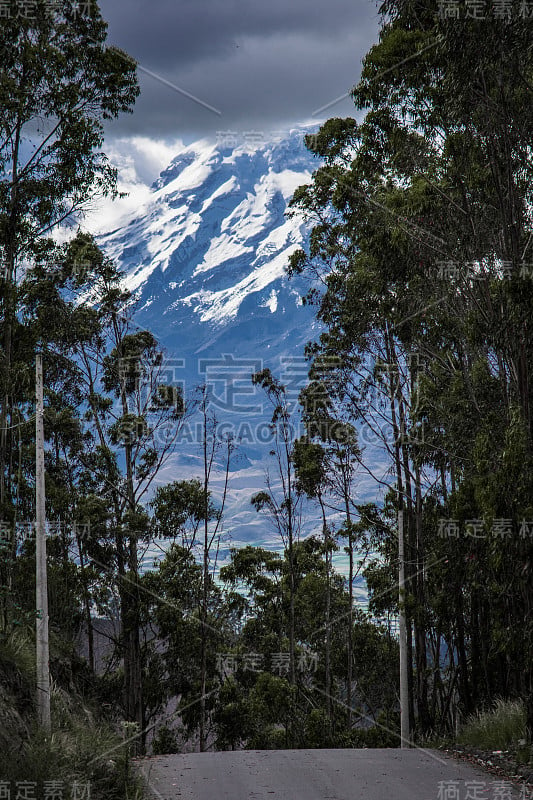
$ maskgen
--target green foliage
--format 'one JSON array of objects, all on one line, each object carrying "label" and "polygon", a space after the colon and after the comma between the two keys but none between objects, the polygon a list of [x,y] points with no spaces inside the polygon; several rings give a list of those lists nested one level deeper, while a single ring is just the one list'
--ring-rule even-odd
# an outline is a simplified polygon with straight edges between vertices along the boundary
[{"label": "green foliage", "polygon": [[165,725],[163,725],[158,728],[157,733],[152,742],[152,751],[153,755],[162,755],[171,754],[179,752],[179,747],[176,732]]},{"label": "green foliage", "polygon": [[330,721],[329,716],[326,710],[322,708],[313,708],[306,717],[305,726],[305,746],[311,748],[328,748],[332,746],[330,730]]},{"label": "green foliage", "polygon": [[304,438],[298,440],[294,442],[293,457],[298,483],[298,489],[303,492],[309,497],[316,497],[322,490],[326,476],[325,462],[326,454],[321,444],[311,442]]},{"label": "green foliage", "polygon": [[[331,627],[329,639],[333,709],[328,709],[328,694],[324,691],[326,644],[324,623],[326,608],[326,569],[323,543],[311,537],[294,545],[293,566],[295,582],[296,658],[298,666],[296,683],[291,685],[287,667],[277,675],[271,654],[288,652],[290,573],[288,552],[283,559],[261,548],[247,547],[232,552],[232,562],[221,570],[221,577],[230,587],[239,586],[246,596],[246,617],[232,650],[238,660],[240,653],[258,653],[261,657],[261,668],[256,672],[240,668],[219,689],[214,715],[221,746],[260,748],[287,747],[296,742],[298,747],[342,746],[350,740],[344,700],[349,619],[347,589],[339,575],[330,575]],[[371,719],[396,727],[398,655],[397,643],[361,613],[354,613],[353,637],[355,658],[352,701],[354,705],[353,722],[357,731]],[[309,662],[310,653],[316,653],[316,662]]]},{"label": "green foliage", "polygon": [[376,725],[372,725],[368,727],[354,729],[344,738],[342,746],[347,746],[357,748],[396,748],[400,746],[400,726],[399,713],[391,715],[380,715]]},{"label": "green foliage", "polygon": [[220,687],[213,716],[213,720],[217,734],[216,745],[217,749],[239,749],[239,745],[249,736],[253,726],[251,720],[251,705],[242,686],[233,680],[226,680]]},{"label": "green foliage", "polygon": [[[179,534],[183,543],[188,542],[189,546],[193,545],[200,524],[205,516],[205,499],[204,490],[199,479],[195,478],[190,480],[176,481],[156,489],[155,496],[151,504],[153,511],[153,517],[158,535],[164,538],[176,538]],[[208,499],[208,518],[211,520],[216,518],[216,511],[209,494]]]}]

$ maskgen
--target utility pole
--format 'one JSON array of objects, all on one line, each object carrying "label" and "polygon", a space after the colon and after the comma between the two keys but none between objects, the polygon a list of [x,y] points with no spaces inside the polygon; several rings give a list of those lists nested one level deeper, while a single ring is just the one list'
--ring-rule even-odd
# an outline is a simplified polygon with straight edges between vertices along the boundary
[{"label": "utility pole", "polygon": [[401,748],[410,748],[409,698],[408,679],[408,664],[407,631],[405,605],[405,567],[403,509],[398,509],[398,544],[399,566],[399,645],[400,667],[400,720]]},{"label": "utility pole", "polygon": [[48,626],[48,607],[45,508],[44,426],[43,371],[41,350],[37,350],[36,355],[36,609],[37,613],[36,628],[37,701],[39,724],[47,731],[51,728],[50,705],[49,643]]}]

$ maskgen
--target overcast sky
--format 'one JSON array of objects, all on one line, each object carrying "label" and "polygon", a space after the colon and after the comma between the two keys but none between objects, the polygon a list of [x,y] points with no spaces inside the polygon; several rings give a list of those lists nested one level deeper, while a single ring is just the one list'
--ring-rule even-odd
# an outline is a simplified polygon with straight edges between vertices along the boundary
[{"label": "overcast sky", "polygon": [[[187,143],[206,136],[215,138],[218,131],[267,131],[287,128],[296,123],[323,120],[331,116],[347,116],[353,113],[353,104],[347,99],[318,111],[349,91],[359,77],[362,58],[378,36],[378,15],[375,0],[100,0],[101,12],[109,24],[108,41],[121,47],[138,61],[141,93],[132,116],[125,115],[108,128],[108,137],[133,136],[162,140],[180,139]],[[174,85],[175,89],[148,74],[145,69]],[[181,94],[179,89],[194,96],[198,102]]]},{"label": "overcast sky", "polygon": [[100,200],[85,219],[84,227],[96,233],[114,228],[150,198],[150,186],[183,145],[206,138],[216,141],[221,134],[254,132],[267,139],[269,132],[280,132],[302,123],[319,123],[333,116],[353,116],[355,109],[348,93],[359,79],[362,59],[378,38],[379,22],[376,0],[100,0],[101,13],[109,25],[108,42],[118,46],[137,60],[141,94],[131,115],[123,115],[106,127],[105,152],[119,171],[119,187],[129,195],[121,201]]}]

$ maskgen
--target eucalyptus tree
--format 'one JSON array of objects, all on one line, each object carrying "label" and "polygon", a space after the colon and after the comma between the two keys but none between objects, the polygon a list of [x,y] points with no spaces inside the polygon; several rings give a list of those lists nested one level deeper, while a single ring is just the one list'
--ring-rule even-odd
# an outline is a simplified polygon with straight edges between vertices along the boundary
[{"label": "eucalyptus tree", "polygon": [[[196,612],[199,678],[195,686],[199,693],[198,709],[188,716],[197,721],[200,751],[207,749],[210,728],[212,703],[209,699],[213,692],[207,689],[213,678],[214,649],[217,642],[217,630],[220,607],[220,594],[216,584],[217,563],[223,527],[230,472],[230,462],[234,447],[233,438],[220,435],[219,421],[210,408],[209,386],[204,385],[197,388],[196,397],[191,400],[191,412],[200,414],[200,423],[195,430],[202,432],[198,440],[201,475],[188,480],[176,481],[157,489],[152,506],[158,535],[175,540],[177,535],[181,536],[181,548],[197,558],[201,566],[201,595]],[[215,473],[222,465],[222,487],[216,503],[213,498],[213,488],[215,481]]]},{"label": "eucalyptus tree", "polygon": [[26,266],[32,262],[45,237],[60,224],[70,224],[92,199],[103,194],[116,194],[116,173],[102,151],[104,123],[132,110],[138,91],[135,62],[118,49],[106,45],[107,28],[95,1],[87,5],[87,11],[80,11],[80,5],[66,0],[50,3],[45,0],[37,0],[24,11],[16,0],[5,4],[0,32],[0,237],[2,337],[0,432],[0,505],[11,500],[11,480],[7,466],[13,444],[17,374],[12,370],[21,331],[18,315],[20,304],[18,282]]},{"label": "eucalyptus tree", "polygon": [[[297,191],[293,203],[316,221],[308,254],[295,253],[291,269],[320,270],[325,290],[317,300],[319,316],[328,328],[315,351],[341,353],[352,375],[362,372],[354,398],[358,415],[360,391],[374,380],[388,392],[398,502],[407,504],[409,557],[415,569],[412,575],[417,656],[418,710],[422,729],[428,721],[424,631],[428,624],[427,564],[439,547],[435,539],[435,513],[429,530],[421,510],[433,507],[433,494],[439,494],[442,512],[459,516],[462,527],[466,517],[513,517],[512,559],[522,578],[516,588],[513,614],[492,598],[481,608],[472,583],[467,608],[462,605],[463,591],[453,591],[456,626],[460,632],[468,619],[477,672],[485,673],[485,698],[501,684],[477,643],[488,635],[488,612],[514,632],[493,645],[499,658],[516,637],[517,619],[532,606],[527,580],[530,546],[518,536],[517,515],[530,513],[526,496],[529,483],[531,442],[530,387],[531,338],[528,311],[532,285],[524,262],[531,234],[530,83],[532,68],[528,24],[513,5],[513,20],[500,20],[493,10],[484,21],[442,19],[434,3],[418,4],[394,0],[382,4],[383,24],[379,41],[365,58],[361,79],[353,92],[356,108],[366,114],[361,125],[352,120],[330,120],[308,143],[311,150],[325,159],[311,186]],[[486,574],[505,581],[500,542],[478,543]],[[464,657],[461,669],[463,711],[472,709],[476,677]],[[530,728],[533,715],[531,670],[527,668],[525,681],[507,682],[507,690],[529,696]],[[531,631],[528,627],[516,664],[531,664]],[[423,497],[423,469],[430,470],[434,487]],[[393,369],[407,378],[399,381],[387,372]],[[455,543],[447,542],[448,555]]]},{"label": "eucalyptus tree", "polygon": [[[108,574],[110,586],[117,580],[121,626],[120,647],[124,663],[124,714],[143,728],[142,664],[139,634],[139,593],[140,543],[149,543],[152,531],[146,505],[154,480],[172,453],[186,411],[183,397],[177,387],[166,385],[164,378],[164,357],[152,333],[134,327],[131,318],[131,297],[121,286],[121,275],[88,235],[80,234],[70,242],[48,253],[48,261],[30,270],[22,288],[33,300],[33,315],[38,329],[58,338],[64,351],[63,362],[70,385],[76,387],[69,406],[81,438],[66,459],[71,491],[83,486],[84,496],[71,495],[69,503],[77,496],[78,513],[88,513],[95,524],[92,537],[83,542],[81,556]],[[82,261],[86,265],[82,274],[74,267]],[[61,402],[65,403],[68,397],[62,389]]]},{"label": "eucalyptus tree", "polygon": [[294,441],[293,454],[294,465],[297,479],[297,489],[308,497],[317,501],[321,512],[326,572],[326,595],[324,627],[325,631],[325,680],[326,710],[331,721],[331,641],[331,560],[332,550],[335,544],[332,538],[328,521],[324,496],[326,480],[325,457],[325,452],[321,444],[309,441],[305,436]]},{"label": "eucalyptus tree", "polygon": [[295,590],[294,547],[299,538],[301,523],[301,495],[297,490],[297,481],[294,462],[294,433],[291,421],[291,410],[285,386],[266,369],[252,375],[252,382],[264,390],[272,406],[272,414],[270,428],[273,435],[274,446],[270,452],[275,464],[274,472],[267,471],[266,480],[266,489],[254,495],[251,501],[257,511],[265,513],[273,523],[287,552],[289,565],[289,671],[291,683],[296,683],[295,661],[295,621],[294,614]]},{"label": "eucalyptus tree", "polygon": [[[338,358],[328,359],[325,368],[320,357],[315,356],[310,372],[310,381],[300,394],[300,404],[307,437],[299,444],[303,456],[307,455],[311,457],[307,474],[308,479],[305,491],[309,495],[318,494],[322,513],[324,530],[327,530],[326,515],[332,516],[336,524],[339,517],[342,521],[337,530],[337,536],[347,539],[348,571],[347,580],[349,604],[347,617],[341,621],[347,622],[346,704],[348,708],[348,728],[351,723],[352,707],[353,665],[354,581],[364,565],[369,552],[369,544],[365,528],[354,521],[359,513],[356,498],[356,474],[362,459],[362,451],[358,443],[357,431],[349,421],[350,417],[346,410],[342,394],[335,390],[335,375],[331,378],[339,364]],[[355,564],[356,550],[360,558],[357,570]]]},{"label": "eucalyptus tree", "polygon": [[[406,281],[417,280],[411,273],[409,254],[394,238],[395,212],[392,223],[386,207],[398,205],[398,190],[380,182],[380,167],[365,161],[365,130],[359,130],[353,120],[331,120],[309,143],[326,161],[317,171],[312,184],[297,191],[292,203],[315,222],[309,254],[297,250],[291,261],[291,271],[323,272],[324,294],[318,298],[314,289],[312,297],[318,305],[318,316],[327,327],[318,340],[307,348],[319,375],[321,362],[328,363],[327,392],[340,405],[348,423],[359,426],[360,439],[365,437],[370,444],[382,446],[394,465],[399,509],[406,508],[408,561],[412,566],[409,577],[415,595],[423,594],[423,570],[415,566],[417,553],[422,554],[420,517],[423,475],[415,454],[420,451],[414,419],[418,373],[413,346],[404,323],[418,300],[404,293]],[[423,674],[425,654],[422,624],[415,622],[419,674]],[[386,478],[376,476],[379,483],[389,485]],[[363,461],[361,466],[370,471],[369,464]],[[397,269],[389,269],[393,258]],[[324,221],[325,209],[331,222]]]},{"label": "eucalyptus tree", "polygon": [[[413,255],[418,251],[422,269],[420,279],[434,285],[435,268],[444,258],[455,267],[455,274],[432,289],[439,303],[414,328],[419,349],[432,360],[425,381],[425,420],[432,418],[435,443],[446,448],[437,461],[453,466],[454,491],[447,498],[447,510],[451,517],[485,519],[485,529],[473,533],[484,541],[465,542],[467,560],[475,560],[485,576],[485,586],[502,587],[489,592],[480,604],[480,582],[470,575],[468,607],[461,609],[463,591],[455,592],[458,626],[466,616],[472,668],[461,676],[472,702],[482,702],[499,690],[527,698],[529,729],[533,728],[532,628],[521,623],[531,609],[531,541],[519,532],[530,515],[531,435],[531,364],[533,352],[529,311],[531,300],[532,167],[530,153],[532,59],[529,22],[515,3],[503,20],[495,8],[482,21],[439,19],[433,4],[417,8],[405,2],[385,2],[382,9],[387,18],[379,44],[368,54],[359,86],[353,91],[357,107],[368,110],[367,119],[382,158],[405,177],[408,217],[420,230],[410,236]],[[509,647],[520,674],[501,681]],[[508,520],[508,532],[503,537],[490,531],[498,520]],[[403,66],[376,80],[384,67],[399,58]],[[512,611],[503,596],[508,585],[514,585]],[[462,699],[468,709],[468,694]]]},{"label": "eucalyptus tree", "polygon": [[[231,456],[234,446],[232,438],[228,436],[224,441],[219,437],[218,421],[215,414],[209,410],[209,387],[205,385],[200,388],[200,405],[202,437],[201,441],[203,474],[201,479],[203,540],[201,549],[202,571],[202,598],[200,618],[201,636],[199,743],[201,752],[207,748],[207,696],[209,632],[211,627],[208,623],[211,597],[217,558],[228,488]],[[224,479],[220,506],[215,508],[210,499],[211,495],[210,487],[217,456],[224,448]],[[211,556],[214,548],[216,557]]]},{"label": "eucalyptus tree", "polygon": [[[72,329],[64,316],[54,317],[54,289],[42,270],[54,270],[61,258],[60,248],[48,237],[59,225],[72,226],[77,216],[99,195],[116,195],[116,170],[112,168],[102,150],[104,123],[132,110],[138,91],[135,62],[120,50],[106,45],[107,27],[95,2],[82,6],[63,0],[52,3],[42,0],[22,5],[14,0],[3,5],[0,32],[0,303],[2,351],[0,361],[0,506],[2,519],[15,527],[20,519],[32,519],[33,503],[23,499],[31,486],[31,464],[24,452],[33,448],[31,429],[24,424],[31,421],[34,381],[31,372],[36,341],[54,344],[46,358],[47,378],[52,386],[56,378],[63,384],[64,401],[71,410],[77,405],[72,371],[54,355],[54,351],[68,352],[61,342],[71,339]],[[58,453],[66,439],[58,427],[71,428],[70,454],[81,448],[75,442],[77,420],[67,421],[69,410],[62,411],[52,425],[56,459],[49,465],[49,488],[54,469],[65,489],[72,476]],[[41,292],[40,322],[34,319],[31,307]],[[52,497],[49,512],[53,518],[62,510]],[[13,554],[17,545],[14,533],[10,545]],[[7,586],[12,582],[7,561]],[[47,422],[50,426],[52,409],[48,409]],[[46,314],[43,305],[52,300]],[[63,525],[68,521],[63,507]],[[89,604],[85,591],[87,614]]]}]

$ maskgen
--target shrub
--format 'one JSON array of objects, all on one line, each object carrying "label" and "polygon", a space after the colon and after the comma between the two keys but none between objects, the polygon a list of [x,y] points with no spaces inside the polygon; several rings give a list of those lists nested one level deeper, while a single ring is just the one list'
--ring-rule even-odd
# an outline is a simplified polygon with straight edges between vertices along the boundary
[{"label": "shrub", "polygon": [[176,733],[166,726],[161,726],[158,731],[152,742],[152,751],[154,755],[162,755],[178,753],[179,749]]}]

